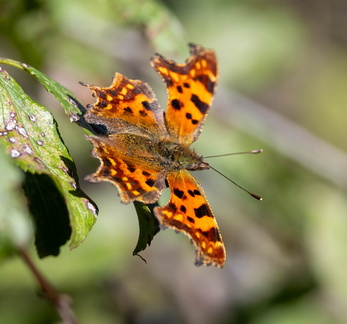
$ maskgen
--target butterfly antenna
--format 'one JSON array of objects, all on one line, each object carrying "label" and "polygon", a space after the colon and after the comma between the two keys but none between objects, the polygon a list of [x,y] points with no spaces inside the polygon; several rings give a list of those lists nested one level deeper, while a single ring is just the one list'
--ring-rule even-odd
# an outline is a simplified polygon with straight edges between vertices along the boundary
[{"label": "butterfly antenna", "polygon": [[262,197],[251,192],[246,189],[228,177],[210,165],[208,164],[209,167],[216,172],[228,180],[241,189],[247,193],[254,198],[258,200],[262,200]]},{"label": "butterfly antenna", "polygon": [[[254,198],[258,200],[262,200],[262,197],[251,192],[246,189],[238,184],[234,181],[216,169],[209,165],[210,168],[228,180],[241,189],[247,193]],[[209,158],[219,157],[226,156],[236,155],[245,154],[258,154],[263,152],[262,148],[257,150],[254,150],[242,152],[230,153],[218,155],[209,156],[205,156],[204,159]]]},{"label": "butterfly antenna", "polygon": [[246,154],[258,154],[263,152],[263,150],[261,149],[257,149],[259,150],[254,150],[242,152],[230,153],[218,155],[208,156],[204,156],[204,159],[208,158],[212,158],[219,157],[235,155]]}]

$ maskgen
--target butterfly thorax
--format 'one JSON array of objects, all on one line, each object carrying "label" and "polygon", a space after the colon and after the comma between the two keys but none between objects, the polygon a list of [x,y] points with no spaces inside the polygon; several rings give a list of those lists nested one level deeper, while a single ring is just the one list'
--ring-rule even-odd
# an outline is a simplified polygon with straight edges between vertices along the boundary
[{"label": "butterfly thorax", "polygon": [[179,144],[171,141],[161,141],[159,144],[158,154],[168,163],[167,167],[172,171],[184,169],[192,171],[209,169],[209,165],[203,161],[203,157],[199,155],[193,150],[189,148],[189,146],[183,144]]}]

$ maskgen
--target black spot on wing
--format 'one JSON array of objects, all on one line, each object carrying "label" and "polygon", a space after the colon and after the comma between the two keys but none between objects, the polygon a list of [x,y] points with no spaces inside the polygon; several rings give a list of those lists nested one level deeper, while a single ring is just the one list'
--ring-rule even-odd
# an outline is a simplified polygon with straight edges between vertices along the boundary
[{"label": "black spot on wing", "polygon": [[108,158],[105,158],[104,160],[103,158],[103,162],[106,167],[111,168],[113,167],[112,163]]},{"label": "black spot on wing", "polygon": [[187,218],[190,223],[195,223],[195,220],[192,218],[188,216]]},{"label": "black spot on wing", "polygon": [[182,191],[177,188],[176,187],[173,191],[173,192],[178,198],[182,199],[184,195],[184,191]]},{"label": "black spot on wing", "polygon": [[191,195],[189,196],[195,197],[196,195],[201,196],[201,194],[199,190],[195,189],[194,191],[192,190],[188,190],[188,193]]},{"label": "black spot on wing", "polygon": [[177,110],[180,110],[182,107],[183,106],[181,102],[177,99],[173,99],[171,102],[172,107]]},{"label": "black spot on wing", "polygon": [[214,93],[215,83],[216,82],[211,81],[208,75],[200,75],[194,79],[197,80],[201,82],[205,87],[208,92],[212,94]]},{"label": "black spot on wing", "polygon": [[146,181],[145,182],[148,186],[153,187],[153,186],[155,182],[155,180],[153,179],[149,179]]},{"label": "black spot on wing", "polygon": [[206,87],[207,91],[211,93],[212,95],[214,92],[215,86],[215,82],[209,81],[210,82],[206,84]]},{"label": "black spot on wing", "polygon": [[143,106],[146,110],[152,110],[152,109],[149,102],[148,101],[145,101],[141,102]]},{"label": "black spot on wing", "polygon": [[109,178],[111,174],[109,169],[107,168],[103,168],[100,173],[101,173],[102,176],[108,178]]},{"label": "black spot on wing", "polygon": [[132,114],[133,112],[133,111],[130,107],[126,107],[125,109],[124,107],[124,111],[125,111]]},{"label": "black spot on wing", "polygon": [[213,217],[207,204],[202,204],[200,207],[196,208],[194,208],[195,215],[197,218],[201,218],[205,216],[212,217]]},{"label": "black spot on wing", "polygon": [[165,84],[168,86],[166,87],[171,87],[173,86],[173,82],[171,78],[169,77],[163,76]]},{"label": "black spot on wing", "polygon": [[167,210],[168,208],[171,212],[175,213],[177,209],[176,205],[170,202],[167,206]]},{"label": "black spot on wing", "polygon": [[200,233],[210,241],[216,242],[217,241],[221,241],[221,237],[219,231],[214,227],[213,227],[206,231],[199,230]]},{"label": "black spot on wing", "polygon": [[192,93],[191,100],[194,104],[199,110],[202,114],[206,114],[209,108],[209,105],[204,102],[202,102],[198,96]]}]

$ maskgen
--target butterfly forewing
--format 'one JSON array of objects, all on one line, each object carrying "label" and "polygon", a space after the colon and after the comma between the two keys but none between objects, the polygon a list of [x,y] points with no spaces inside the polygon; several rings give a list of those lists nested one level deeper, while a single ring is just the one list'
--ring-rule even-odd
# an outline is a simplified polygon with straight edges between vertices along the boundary
[{"label": "butterfly forewing", "polygon": [[97,102],[90,108],[85,116],[86,120],[91,123],[101,124],[107,127],[109,134],[123,132],[131,133],[132,132],[145,132],[151,134],[166,132],[163,119],[163,111],[158,102],[150,86],[139,80],[132,80],[127,78],[121,74],[116,73],[114,77],[111,87],[98,87],[86,85],[93,90],[97,98]]},{"label": "butterfly forewing", "polygon": [[165,117],[166,121],[166,125],[171,136],[176,139],[178,143],[183,143],[189,145],[196,140],[199,135],[213,99],[217,83],[218,77],[216,57],[214,51],[207,49],[195,44],[190,44],[190,49],[191,55],[186,62],[182,64],[178,64],[173,61],[165,59],[162,55],[157,55],[152,59],[151,63],[154,68],[162,77],[167,85],[168,97],[168,103]]}]

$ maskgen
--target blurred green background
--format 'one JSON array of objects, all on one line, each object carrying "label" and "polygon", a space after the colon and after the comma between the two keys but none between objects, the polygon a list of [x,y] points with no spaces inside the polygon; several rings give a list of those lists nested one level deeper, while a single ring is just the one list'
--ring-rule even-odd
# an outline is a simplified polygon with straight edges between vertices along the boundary
[{"label": "blurred green background", "polygon": [[[220,80],[215,101],[202,134],[194,146],[201,155],[212,155],[263,148],[262,155],[217,158],[209,161],[218,170],[263,198],[262,203],[254,200],[212,170],[193,173],[203,185],[219,224],[226,246],[228,257],[226,266],[222,269],[193,266],[194,250],[187,237],[170,230],[160,231],[148,249],[141,254],[147,261],[131,256],[138,237],[138,220],[133,205],[120,205],[116,189],[109,184],[88,184],[82,179],[97,168],[98,161],[90,157],[91,146],[84,137],[84,132],[68,120],[57,102],[35,79],[16,69],[4,66],[17,80],[29,95],[51,110],[58,122],[61,134],[77,164],[82,187],[99,206],[99,219],[84,243],[72,252],[65,247],[59,257],[37,260],[33,246],[31,252],[36,263],[57,289],[70,295],[73,300],[73,308],[80,323],[161,323],[310,324],[347,323],[347,204],[346,200],[347,168],[346,114],[347,93],[347,2],[340,0],[321,1],[317,0],[243,0],[176,1],[124,0],[52,0],[48,1],[0,0],[0,56],[16,59],[35,66],[74,92],[83,104],[94,103],[91,91],[79,85],[79,81],[102,86],[109,86],[115,71],[150,83],[165,108],[166,94],[163,83],[150,66],[149,59],[156,51],[180,62],[188,57],[187,42],[191,41],[215,50],[219,59]],[[54,309],[36,295],[37,284],[21,260],[14,258],[0,264],[0,323],[58,323],[59,319]]]}]

